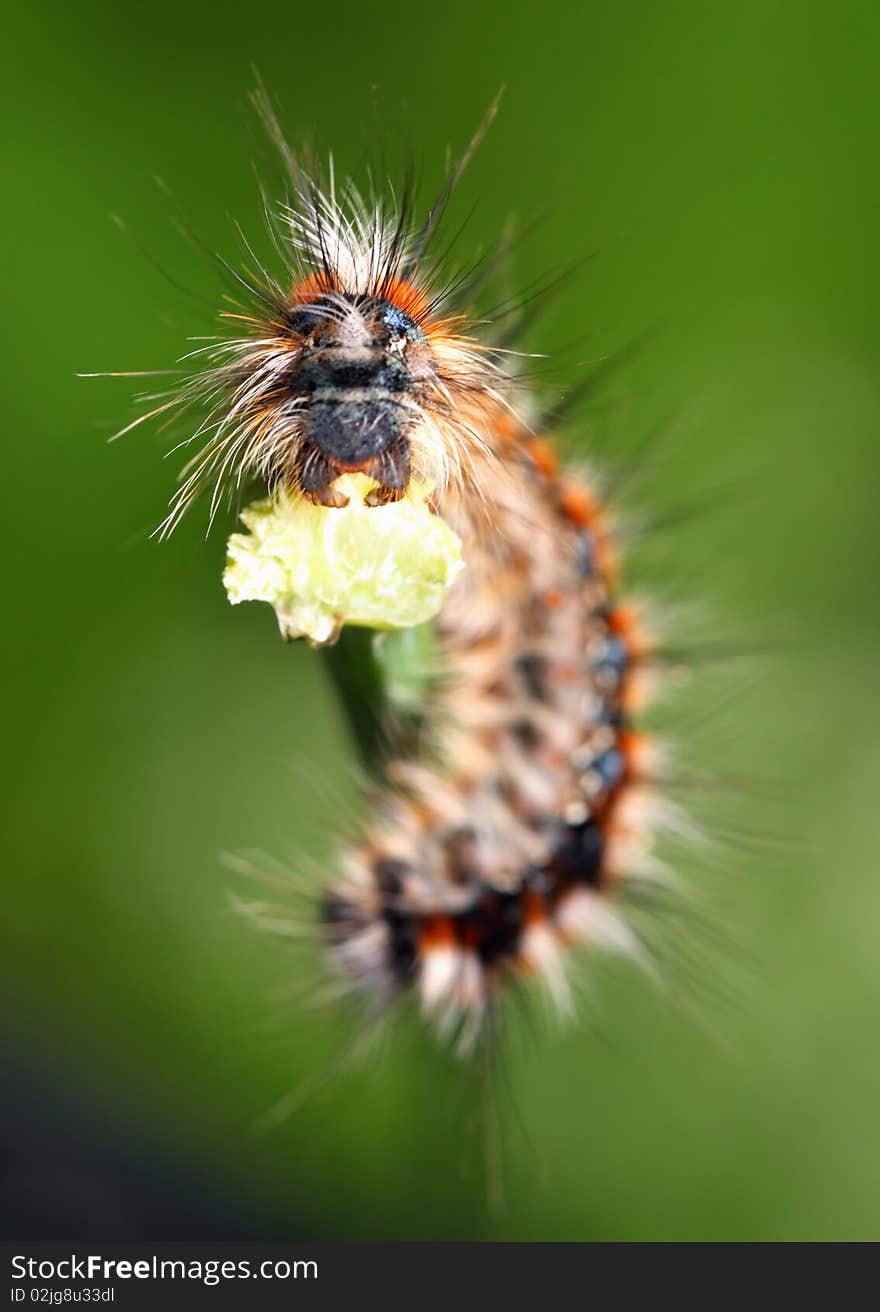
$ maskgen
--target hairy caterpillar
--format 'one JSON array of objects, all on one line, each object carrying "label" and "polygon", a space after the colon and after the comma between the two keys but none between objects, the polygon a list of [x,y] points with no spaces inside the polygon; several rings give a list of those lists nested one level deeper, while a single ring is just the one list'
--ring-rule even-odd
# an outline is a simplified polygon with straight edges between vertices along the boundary
[{"label": "hairy caterpillar", "polygon": [[445,276],[432,247],[447,201],[483,130],[449,174],[439,199],[419,222],[407,194],[397,202],[327,180],[292,156],[264,100],[260,106],[286,162],[291,200],[269,219],[285,274],[275,278],[262,268],[234,274],[248,301],[223,315],[238,334],[203,350],[208,362],[144,417],[204,409],[194,437],[204,443],[187,466],[160,532],[168,534],[199,495],[208,492],[212,518],[226,493],[253,479],[271,495],[305,499],[336,515],[348,502],[339,477],[360,474],[372,481],[364,503],[373,510],[400,500],[415,481],[431,488],[432,507],[458,532],[467,568],[451,589],[436,626],[444,666],[424,712],[419,746],[387,763],[362,838],[342,853],[340,877],[325,895],[320,919],[329,961],[335,976],[378,1011],[410,992],[437,1028],[464,1052],[474,1045],[507,981],[535,975],[562,1011],[570,1009],[567,953],[583,944],[641,956],[641,945],[620,906],[619,892],[649,868],[655,832],[673,813],[653,791],[659,750],[634,725],[653,685],[651,635],[638,608],[617,595],[617,558],[607,515],[587,477],[561,468],[546,431],[550,420],[529,397],[509,352],[472,310],[486,270]]}]

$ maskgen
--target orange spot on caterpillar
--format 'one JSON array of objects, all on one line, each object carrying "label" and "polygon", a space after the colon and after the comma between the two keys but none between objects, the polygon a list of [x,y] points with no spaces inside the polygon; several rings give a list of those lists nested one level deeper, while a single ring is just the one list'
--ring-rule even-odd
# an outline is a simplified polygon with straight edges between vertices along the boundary
[{"label": "orange spot on caterpillar", "polygon": [[579,528],[586,529],[594,525],[598,515],[598,507],[592,492],[582,485],[568,484],[561,489],[560,500],[563,512],[568,519]]},{"label": "orange spot on caterpillar", "polygon": [[341,290],[338,280],[330,273],[322,269],[293,284],[291,291],[291,297],[296,303],[305,304],[311,303],[327,293]]},{"label": "orange spot on caterpillar", "polygon": [[437,915],[428,917],[422,921],[419,930],[419,947],[424,951],[455,945],[455,928],[452,919],[446,916]]},{"label": "orange spot on caterpillar", "polygon": [[590,534],[593,544],[599,573],[610,587],[615,582],[618,571],[618,558],[600,505],[592,491],[583,484],[568,483],[560,490],[560,504],[563,515],[577,528]]},{"label": "orange spot on caterpillar", "polygon": [[529,926],[545,922],[548,918],[548,912],[544,901],[537,893],[530,889],[523,890],[521,901],[524,925]]},{"label": "orange spot on caterpillar", "polygon": [[645,733],[630,729],[621,729],[618,734],[617,745],[626,763],[626,779],[640,778],[644,776],[650,765],[653,747],[650,737]]},{"label": "orange spot on caterpillar", "polygon": [[496,439],[503,444],[520,444],[523,439],[523,426],[517,417],[505,409],[499,409],[493,420],[493,434]]},{"label": "orange spot on caterpillar", "polygon": [[549,440],[544,438],[535,438],[529,444],[528,451],[541,474],[548,478],[553,478],[559,473],[559,462],[557,454]]},{"label": "orange spot on caterpillar", "polygon": [[618,603],[609,613],[608,618],[609,629],[625,644],[629,657],[635,661],[643,659],[650,654],[653,645],[645,628],[642,616],[638,607],[631,603]]}]

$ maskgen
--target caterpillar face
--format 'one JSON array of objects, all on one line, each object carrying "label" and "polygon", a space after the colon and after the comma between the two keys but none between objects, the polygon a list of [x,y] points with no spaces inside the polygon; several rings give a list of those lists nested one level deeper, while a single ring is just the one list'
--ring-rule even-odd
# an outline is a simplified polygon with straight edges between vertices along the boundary
[{"label": "caterpillar face", "polygon": [[437,367],[425,332],[407,312],[383,297],[369,294],[326,293],[290,312],[290,329],[299,339],[299,346],[284,382],[289,399],[278,406],[283,414],[289,405],[298,420],[289,453],[285,453],[284,482],[313,500],[329,506],[344,505],[347,499],[331,487],[333,481],[341,472],[364,472],[377,484],[366,500],[371,506],[400,498],[405,492],[412,474],[412,433],[421,420],[420,394],[429,386]]},{"label": "caterpillar face", "polygon": [[138,422],[172,412],[206,411],[191,438],[205,443],[186,466],[160,534],[168,534],[202,492],[210,492],[212,518],[226,494],[231,500],[247,480],[259,483],[270,495],[281,489],[333,508],[348,501],[332,484],[340,475],[359,471],[375,480],[365,502],[373,506],[402,498],[412,480],[441,492],[468,479],[476,459],[492,454],[486,438],[486,413],[502,404],[499,393],[510,381],[489,347],[462,332],[465,320],[442,292],[428,291],[428,281],[418,269],[410,272],[409,233],[399,225],[384,228],[360,212],[364,203],[352,192],[350,214],[328,209],[330,201],[309,192],[279,218],[297,255],[286,289],[265,270],[238,277],[250,300],[222,313],[221,319],[241,331],[195,353],[201,366]]}]

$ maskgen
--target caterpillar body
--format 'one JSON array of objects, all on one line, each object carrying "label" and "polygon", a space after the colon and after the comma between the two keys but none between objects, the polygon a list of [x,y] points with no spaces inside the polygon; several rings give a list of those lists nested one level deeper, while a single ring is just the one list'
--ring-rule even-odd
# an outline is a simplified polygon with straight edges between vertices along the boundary
[{"label": "caterpillar body", "polygon": [[534,975],[561,1011],[569,1010],[568,954],[580,944],[641,955],[641,943],[622,910],[620,892],[649,868],[655,832],[669,812],[653,791],[659,749],[634,724],[652,686],[652,641],[638,607],[618,597],[618,567],[610,520],[589,478],[561,467],[538,409],[506,349],[471,309],[485,274],[444,275],[430,253],[444,207],[483,130],[452,169],[437,203],[416,223],[408,198],[398,202],[321,179],[292,156],[265,101],[260,108],[286,160],[291,200],[269,218],[286,271],[280,279],[260,268],[234,274],[249,300],[224,316],[240,333],[206,349],[208,363],[150,411],[153,415],[208,403],[196,436],[208,438],[185,471],[161,532],[169,532],[199,494],[208,490],[213,514],[226,492],[253,478],[270,494],[304,498],[336,514],[348,499],[336,482],[355,471],[373,480],[366,502],[371,508],[394,503],[416,480],[432,488],[432,506],[461,536],[466,569],[450,590],[436,627],[444,667],[424,712],[423,747],[387,763],[361,838],[342,852],[340,873],[324,896],[319,921],[334,977],[380,1012],[403,995],[416,995],[426,1016],[463,1052],[473,1048],[508,981]]},{"label": "caterpillar body", "polygon": [[[467,1051],[507,978],[538,975],[561,1011],[571,1008],[565,952],[580,943],[639,954],[641,947],[614,903],[615,888],[631,874],[643,871],[652,836],[651,744],[631,723],[646,691],[648,645],[635,609],[614,599],[614,554],[605,520],[586,483],[562,474],[547,443],[496,412],[484,429],[493,454],[477,473],[491,510],[474,512],[467,489],[440,503],[462,533],[468,567],[451,592],[438,624],[445,668],[428,713],[430,758],[393,760],[387,771],[390,787],[374,800],[367,840],[346,852],[343,881],[325,898],[324,919],[332,963],[359,992],[390,1003],[401,990],[416,989],[424,1012]],[[504,463],[503,477],[493,475],[494,460]]]}]

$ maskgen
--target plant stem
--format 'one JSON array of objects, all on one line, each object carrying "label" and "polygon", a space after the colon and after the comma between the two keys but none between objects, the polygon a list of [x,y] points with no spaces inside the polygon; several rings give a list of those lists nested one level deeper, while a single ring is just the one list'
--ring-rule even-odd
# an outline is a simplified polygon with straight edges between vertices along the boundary
[{"label": "plant stem", "polygon": [[365,628],[346,625],[335,645],[323,649],[324,660],[362,759],[362,763],[370,774],[381,772],[386,737],[387,692],[385,675],[376,651],[375,631]]}]

